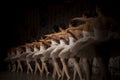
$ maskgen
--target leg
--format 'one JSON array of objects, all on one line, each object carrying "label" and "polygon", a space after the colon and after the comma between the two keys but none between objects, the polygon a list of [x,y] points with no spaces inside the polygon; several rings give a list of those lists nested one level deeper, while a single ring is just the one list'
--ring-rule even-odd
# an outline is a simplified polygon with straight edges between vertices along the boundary
[{"label": "leg", "polygon": [[27,67],[27,75],[29,72],[29,63],[30,62],[26,61]]},{"label": "leg", "polygon": [[58,77],[59,79],[61,76],[60,72],[61,72],[57,62],[55,58],[53,58],[53,62],[56,73],[57,71]]},{"label": "leg", "polygon": [[73,80],[75,80],[76,74],[77,72],[74,66],[74,71]]},{"label": "leg", "polygon": [[46,77],[48,77],[49,72],[45,62],[43,62],[43,65],[46,72]]},{"label": "leg", "polygon": [[41,70],[40,66],[38,62],[36,64],[39,70],[40,74],[41,78],[42,76],[42,68]]},{"label": "leg", "polygon": [[17,73],[20,68],[21,73],[23,70],[20,60],[17,60],[18,65],[17,69]]},{"label": "leg", "polygon": [[86,80],[90,80],[90,71],[89,67],[88,60],[87,58],[82,58],[83,62],[83,66],[85,71],[86,76]]},{"label": "leg", "polygon": [[42,78],[42,69],[41,69],[39,64],[36,58],[35,61],[35,75],[37,70],[38,69],[40,73],[40,75]]},{"label": "leg", "polygon": [[28,60],[26,61],[27,63],[27,73],[29,73],[29,69],[30,70],[32,74],[33,70]]},{"label": "leg", "polygon": [[34,74],[36,74],[37,70],[37,64],[35,62],[35,69]]},{"label": "leg", "polygon": [[11,66],[12,68],[11,72],[15,72],[16,70],[16,65],[14,61],[13,60],[11,65],[13,66]]},{"label": "leg", "polygon": [[9,61],[8,66],[8,71],[11,71],[11,65]]},{"label": "leg", "polygon": [[62,73],[61,71],[62,76],[61,80],[63,80],[64,76],[64,69],[62,67]]},{"label": "leg", "polygon": [[17,72],[19,72],[19,61],[17,59]]},{"label": "leg", "polygon": [[29,67],[32,74],[33,70],[29,62]]},{"label": "leg", "polygon": [[79,65],[75,59],[76,58],[70,58],[73,64],[74,64],[74,68],[77,73],[78,73],[80,80],[82,80],[82,75]]},{"label": "leg", "polygon": [[44,69],[46,72],[46,77],[48,77],[49,72],[47,67],[45,61],[44,62],[45,57],[41,57],[40,59],[42,63],[42,71],[41,69],[43,75]]},{"label": "leg", "polygon": [[65,63],[64,59],[62,57],[61,60],[63,66],[63,70],[64,70],[68,80],[70,79],[70,77],[68,73],[68,69],[66,64]]},{"label": "leg", "polygon": [[111,77],[107,75],[109,74],[108,68],[106,63],[105,65],[105,61],[101,58],[97,58],[97,59],[100,64],[100,69],[102,76],[101,74],[102,78],[102,79],[106,80],[110,80],[111,79],[107,79]]},{"label": "leg", "polygon": [[54,67],[53,70],[52,78],[55,79],[56,71]]}]

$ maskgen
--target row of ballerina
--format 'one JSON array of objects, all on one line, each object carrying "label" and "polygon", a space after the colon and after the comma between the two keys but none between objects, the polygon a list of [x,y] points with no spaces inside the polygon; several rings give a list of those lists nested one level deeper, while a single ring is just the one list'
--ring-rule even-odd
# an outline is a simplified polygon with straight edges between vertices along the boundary
[{"label": "row of ballerina", "polygon": [[[79,65],[79,61],[81,58],[82,62],[82,67],[83,65],[85,76],[86,74],[85,80],[90,80],[90,67],[88,61],[89,58],[95,58],[97,54],[96,53],[94,49],[95,47],[91,45],[89,45],[103,40],[100,38],[103,37],[98,29],[99,29],[103,23],[102,23],[95,28],[94,27],[97,23],[98,25],[98,19],[100,16],[96,17],[98,18],[94,18],[80,17],[71,19],[71,23],[69,23],[69,25],[67,29],[58,28],[60,29],[60,32],[56,32],[49,34],[44,35],[45,37],[46,38],[41,38],[40,40],[29,43],[23,44],[25,45],[20,45],[16,47],[12,48],[8,51],[8,55],[7,60],[11,61],[16,61],[17,63],[17,71],[19,71],[23,72],[23,68],[21,62],[22,61],[24,61],[26,63],[27,67],[27,73],[35,71],[34,72],[35,75],[38,69],[39,73],[40,71],[40,76],[42,77],[44,70],[46,73],[46,77],[48,77],[48,75],[52,73],[52,78],[55,79],[57,78],[59,80],[59,79],[63,79],[66,74],[66,76],[67,80],[73,78],[73,80],[75,80],[77,73],[80,80],[83,80],[83,77],[80,66]],[[77,21],[75,20],[82,21],[85,23],[75,26],[73,25],[74,21]],[[73,70],[73,77],[71,77],[69,71],[68,66],[69,68],[68,64],[72,66]],[[53,71],[51,73],[48,69],[47,63],[52,64],[53,68],[52,66]],[[102,75],[105,76],[104,70],[103,68],[105,67],[102,67],[101,72]],[[34,63],[34,71],[30,63],[32,60]],[[102,59],[98,59],[100,63],[101,60]],[[41,65],[40,66],[39,59],[41,63]],[[107,40],[107,37],[106,38]]]}]

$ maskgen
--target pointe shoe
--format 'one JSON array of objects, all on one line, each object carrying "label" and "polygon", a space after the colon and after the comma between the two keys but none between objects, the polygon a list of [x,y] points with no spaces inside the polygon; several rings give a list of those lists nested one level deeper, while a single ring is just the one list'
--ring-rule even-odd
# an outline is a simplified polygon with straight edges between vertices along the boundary
[{"label": "pointe shoe", "polygon": [[44,72],[40,71],[40,77],[42,77],[42,73]]},{"label": "pointe shoe", "polygon": [[34,75],[36,75],[36,72],[34,72]]},{"label": "pointe shoe", "polygon": [[47,72],[46,77],[48,77],[49,73],[50,72]]},{"label": "pointe shoe", "polygon": [[55,80],[55,75],[52,75],[53,80]]},{"label": "pointe shoe", "polygon": [[27,74],[29,74],[29,71],[27,71]]},{"label": "pointe shoe", "polygon": [[62,75],[58,75],[58,76],[57,80],[59,80],[61,76]]},{"label": "pointe shoe", "polygon": [[70,80],[70,77],[68,77],[67,80]]}]

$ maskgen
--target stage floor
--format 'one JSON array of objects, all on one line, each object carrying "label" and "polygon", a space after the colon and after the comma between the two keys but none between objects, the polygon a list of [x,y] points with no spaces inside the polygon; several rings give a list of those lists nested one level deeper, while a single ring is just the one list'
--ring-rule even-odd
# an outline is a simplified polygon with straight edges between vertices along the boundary
[{"label": "stage floor", "polygon": [[[31,73],[28,74],[24,72],[20,73],[21,72],[9,72],[5,71],[7,72],[0,72],[0,80],[53,80],[51,76],[53,75],[50,74],[47,79],[45,76],[45,75],[44,73],[43,77],[40,77],[39,73],[38,73],[35,75]],[[99,73],[98,75],[96,74],[95,73],[93,77],[92,75],[92,80],[101,80],[100,77]],[[112,76],[112,80],[120,80],[120,74],[118,75],[116,75]],[[76,79],[77,80],[79,80],[78,75]],[[64,80],[67,80],[65,76]],[[72,73],[71,76],[73,76]],[[69,79],[72,80],[72,79],[73,78]],[[57,80],[56,78],[55,80]],[[59,80],[61,80],[60,78]],[[85,80],[84,78],[83,80]]]}]

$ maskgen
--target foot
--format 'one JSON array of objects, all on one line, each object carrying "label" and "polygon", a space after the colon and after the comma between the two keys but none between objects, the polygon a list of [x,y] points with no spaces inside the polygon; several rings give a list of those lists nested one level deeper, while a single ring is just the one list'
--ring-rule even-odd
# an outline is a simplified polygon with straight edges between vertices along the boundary
[{"label": "foot", "polygon": [[67,80],[70,80],[70,77],[67,77]]},{"label": "foot", "polygon": [[55,80],[55,75],[52,75],[53,80]]},{"label": "foot", "polygon": [[49,73],[50,72],[47,72],[46,77],[48,77]]},{"label": "foot", "polygon": [[60,79],[61,75],[59,73],[58,78],[58,80]]}]

